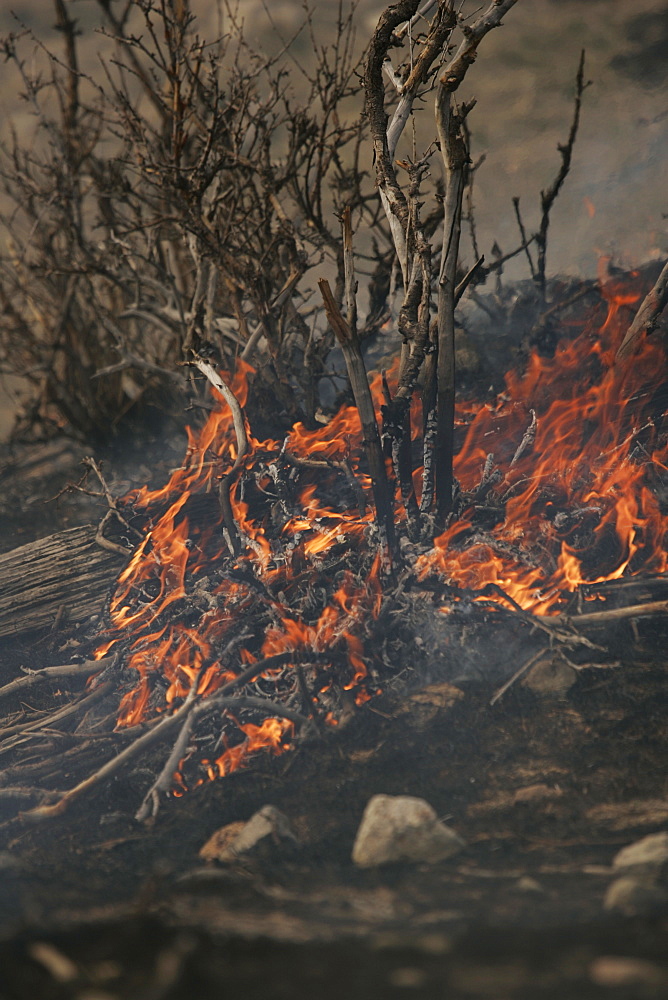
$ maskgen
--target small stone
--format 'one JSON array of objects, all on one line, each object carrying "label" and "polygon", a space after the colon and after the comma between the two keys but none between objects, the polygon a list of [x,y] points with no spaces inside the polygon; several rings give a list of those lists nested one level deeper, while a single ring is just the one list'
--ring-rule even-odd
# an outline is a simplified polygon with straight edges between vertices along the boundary
[{"label": "small stone", "polygon": [[668,866],[668,831],[649,835],[629,845],[618,852],[613,861],[613,867],[616,871],[657,876]]},{"label": "small stone", "polygon": [[589,976],[592,982],[599,986],[608,988],[621,987],[629,987],[640,985],[655,987],[665,983],[668,976],[661,967],[654,963],[643,959],[624,956],[600,956],[593,961],[589,968]]},{"label": "small stone", "polygon": [[298,841],[286,816],[272,805],[265,805],[246,822],[236,822],[225,826],[216,831],[201,849],[199,853],[204,860],[210,861],[231,862],[243,855],[249,855],[261,847],[274,847],[280,845],[284,847],[288,843],[293,847]]},{"label": "small stone", "polygon": [[646,881],[630,876],[623,876],[612,883],[609,887],[605,896],[603,905],[605,910],[617,912],[627,916],[649,915],[665,906],[668,900],[664,891],[651,881]]},{"label": "small stone", "polygon": [[516,885],[517,889],[523,892],[538,894],[545,894],[545,889],[537,880],[530,876],[523,876],[517,880]]},{"label": "small stone", "polygon": [[559,787],[551,787],[541,782],[536,784],[517,789],[514,795],[514,804],[528,803],[557,798],[561,797],[563,793]]},{"label": "small stone", "polygon": [[400,796],[376,795],[369,800],[356,836],[351,859],[360,867],[371,867],[394,862],[418,862],[437,863],[459,852],[465,845],[459,836],[439,820],[434,810],[425,800],[410,796]]},{"label": "small stone", "polygon": [[57,983],[64,984],[77,979],[79,974],[76,964],[53,944],[45,941],[36,941],[29,945],[28,950],[30,957],[48,971],[51,976]]},{"label": "small stone", "polygon": [[389,974],[388,979],[389,985],[395,988],[406,989],[419,989],[425,985],[427,978],[426,972],[422,969],[417,967],[408,966],[394,969]]},{"label": "small stone", "polygon": [[561,697],[572,687],[578,677],[576,671],[557,656],[546,656],[538,661],[535,666],[531,669],[523,680],[523,684],[537,694],[544,696]]}]

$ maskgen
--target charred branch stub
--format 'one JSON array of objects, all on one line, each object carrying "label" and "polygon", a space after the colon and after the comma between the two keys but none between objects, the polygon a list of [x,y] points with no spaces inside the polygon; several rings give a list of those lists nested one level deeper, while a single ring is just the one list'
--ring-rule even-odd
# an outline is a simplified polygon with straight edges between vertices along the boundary
[{"label": "charred branch stub", "polygon": [[353,393],[360,416],[362,426],[364,446],[369,466],[379,528],[383,536],[383,544],[393,551],[395,539],[393,502],[387,476],[373,401],[356,329],[349,326],[342,316],[326,279],[320,279],[319,285],[329,322],[336,336],[344,356]]},{"label": "charred branch stub", "polygon": [[454,414],[455,395],[455,287],[461,229],[462,202],[465,183],[465,173],[469,158],[461,124],[471,106],[465,106],[460,114],[453,108],[453,99],[444,77],[439,83],[436,100],[436,120],[445,173],[443,240],[438,290],[436,423],[436,444],[434,453],[437,527],[442,527],[452,510],[453,490]]},{"label": "charred branch stub", "polygon": [[240,539],[230,499],[230,492],[249,448],[244,414],[235,395],[210,363],[205,359],[195,355],[191,363],[206,377],[209,382],[222,396],[232,412],[236,443],[236,457],[230,470],[223,475],[219,488],[219,496],[226,540],[232,553],[237,556],[240,551]]},{"label": "charred branch stub", "polygon": [[651,334],[655,330],[663,311],[668,303],[668,262],[663,268],[655,284],[643,301],[616,354],[616,362],[628,360],[637,349],[643,337]]}]

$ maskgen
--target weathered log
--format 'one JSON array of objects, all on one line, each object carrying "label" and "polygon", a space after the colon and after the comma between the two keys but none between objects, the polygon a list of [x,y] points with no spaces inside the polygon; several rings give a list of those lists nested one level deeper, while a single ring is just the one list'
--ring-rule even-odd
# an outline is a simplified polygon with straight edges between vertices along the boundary
[{"label": "weathered log", "polygon": [[56,533],[0,555],[0,637],[17,637],[52,628],[59,622],[78,623],[100,611],[106,595],[124,565],[121,555],[104,550],[96,541],[97,528],[91,524]]}]

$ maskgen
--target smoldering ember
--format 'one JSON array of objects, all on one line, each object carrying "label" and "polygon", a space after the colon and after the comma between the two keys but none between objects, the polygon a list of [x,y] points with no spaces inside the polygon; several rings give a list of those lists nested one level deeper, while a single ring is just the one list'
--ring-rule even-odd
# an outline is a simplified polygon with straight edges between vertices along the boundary
[{"label": "smoldering ember", "polygon": [[[21,22],[1,44],[35,119],[30,143],[15,132],[3,146],[2,363],[23,394],[2,473],[15,524],[24,531],[37,496],[76,511],[76,524],[29,526],[30,539],[0,555],[2,822],[2,954],[11,996],[208,996],[235,982],[252,996],[288,996],[299,990],[356,996],[433,995],[447,984],[452,996],[597,996],[606,985],[626,996],[660,996],[667,986],[668,806],[665,801],[668,460],[665,323],[668,271],[659,254],[631,269],[602,256],[597,279],[550,276],[548,236],[586,123],[587,54],[573,66],[573,107],[535,213],[515,196],[516,246],[479,251],[476,220],[475,99],[468,95],[491,32],[520,30],[524,4],[402,0],[379,13],[364,50],[355,39],[355,11],[338,7],[335,40],[324,46],[308,11],[299,32],[270,55],[253,50],[240,10],[222,6],[218,37],[209,42],[186,0],[98,3],[100,63],[90,71],[74,4],[53,0],[59,44],[51,51]],[[527,278],[506,279],[510,263],[525,262]]]}]

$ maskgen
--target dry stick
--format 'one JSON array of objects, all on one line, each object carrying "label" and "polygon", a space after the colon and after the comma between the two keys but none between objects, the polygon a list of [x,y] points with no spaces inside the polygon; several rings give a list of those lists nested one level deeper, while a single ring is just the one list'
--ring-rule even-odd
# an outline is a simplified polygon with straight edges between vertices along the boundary
[{"label": "dry stick", "polygon": [[[310,720],[299,712],[267,699],[256,697],[220,697],[214,696],[193,705],[185,720],[174,746],[160,774],[148,792],[135,816],[136,821],[142,822],[157,815],[159,807],[159,796],[161,792],[167,794],[172,786],[175,772],[185,754],[189,738],[199,717],[216,710],[233,710],[238,711],[246,709],[263,711],[268,717],[283,717],[300,726],[307,725]],[[194,682],[191,691],[198,686]]]},{"label": "dry stick", "polygon": [[512,200],[515,212],[516,219],[520,233],[522,243],[529,266],[531,277],[535,282],[537,279],[537,274],[533,260],[529,248],[528,238],[520,210],[520,198],[516,196]]},{"label": "dry stick", "polygon": [[96,687],[92,692],[81,699],[47,716],[32,722],[13,725],[0,730],[0,740],[17,733],[28,733],[46,727],[50,727],[68,717],[79,713],[108,694],[113,686],[111,682],[105,682]]},{"label": "dry stick", "polygon": [[535,653],[510,677],[492,696],[489,701],[490,708],[497,703],[512,686],[517,681],[522,677],[538,662],[545,652],[545,649],[540,649]]},{"label": "dry stick", "polygon": [[537,251],[536,282],[544,301],[546,292],[546,260],[547,238],[551,210],[570,168],[573,150],[578,130],[583,92],[588,84],[584,82],[585,49],[582,49],[576,79],[576,93],[574,105],[574,113],[570,131],[566,144],[558,144],[558,150],[562,159],[561,166],[553,183],[547,190],[541,192],[541,206],[542,214],[539,230],[536,236]]},{"label": "dry stick", "polygon": [[509,689],[514,684],[535,665],[545,653],[545,649],[543,648],[531,656],[493,695],[489,703],[490,707],[494,706]]},{"label": "dry stick", "polygon": [[418,23],[421,18],[426,18],[436,4],[438,0],[426,0],[426,1],[413,16],[413,17],[395,32],[395,37],[400,40]]},{"label": "dry stick", "polygon": [[70,677],[87,677],[104,669],[114,660],[112,655],[96,661],[87,661],[80,663],[53,666],[36,671],[32,671],[12,681],[0,688],[0,700],[17,692],[40,684],[50,680],[59,680]]},{"label": "dry stick", "polygon": [[129,532],[134,533],[140,540],[142,536],[138,529],[133,529],[118,509],[117,502],[113,496],[98,464],[93,457],[83,457],[82,463],[94,472],[102,488],[109,509],[98,525],[95,538],[96,543],[106,550],[126,557],[132,553],[132,548],[118,544],[106,538],[104,534],[104,529],[113,516]]},{"label": "dry stick", "polygon": [[594,595],[609,592],[615,593],[621,590],[627,591],[635,589],[645,590],[650,589],[657,585],[668,585],[668,574],[652,574],[654,575],[627,577],[617,578],[593,584],[585,585],[587,592]]},{"label": "dry stick", "polygon": [[650,334],[655,330],[662,312],[668,303],[668,261],[664,266],[654,286],[648,293],[642,303],[617,352],[616,357],[617,362],[624,361],[634,353],[643,337]]},{"label": "dry stick", "polygon": [[159,795],[161,791],[166,793],[172,785],[174,776],[181,760],[185,755],[187,745],[194,723],[194,710],[201,673],[201,668],[194,678],[181,708],[185,710],[185,719],[176,741],[160,774],[147,793],[135,817],[139,822],[156,815],[159,807]]},{"label": "dry stick", "polygon": [[299,663],[295,665],[300,692],[305,710],[309,712],[309,716],[315,728],[320,736],[324,734],[324,729],[317,702],[317,698],[313,698],[309,690],[303,668]]},{"label": "dry stick", "polygon": [[517,0],[493,0],[485,12],[471,25],[467,26],[464,32],[464,39],[446,68],[442,76],[441,81],[449,92],[454,92],[462,81],[469,67],[475,60],[478,47],[484,36],[491,30],[499,26],[506,13],[513,7]]},{"label": "dry stick", "polygon": [[335,301],[327,279],[320,279],[318,283],[325,307],[328,320],[343,352],[355,401],[362,425],[364,445],[372,481],[372,488],[376,509],[376,517],[382,536],[390,551],[394,550],[395,540],[393,506],[370,387],[357,334],[346,323]]},{"label": "dry stick", "polygon": [[241,549],[240,537],[231,504],[230,493],[231,487],[248,451],[249,445],[243,411],[236,397],[211,364],[211,363],[195,354],[191,363],[207,378],[210,383],[223,397],[231,409],[237,444],[237,455],[233,466],[222,478],[219,489],[219,499],[225,527],[224,532],[228,546],[233,555],[238,555]]},{"label": "dry stick", "polygon": [[[197,703],[185,701],[172,715],[162,719],[155,725],[98,770],[62,795],[57,802],[50,805],[36,808],[26,813],[20,814],[20,819],[27,823],[38,823],[63,814],[70,804],[82,795],[113,775],[129,761],[156,743],[170,735],[172,731],[179,728]],[[302,662],[331,662],[332,657],[322,653],[288,651],[267,658],[251,665],[224,686],[216,693],[216,697],[220,698],[268,670],[277,668],[298,660]]]},{"label": "dry stick", "polygon": [[455,306],[457,306],[464,294],[466,290],[476,276],[483,270],[485,262],[485,256],[481,255],[457,285],[455,289],[454,302]]},{"label": "dry stick", "polygon": [[421,89],[427,81],[433,64],[439,58],[457,22],[456,15],[449,4],[439,3],[421,50],[412,63],[410,74],[402,85],[392,72],[399,94],[399,101],[389,124],[385,104],[385,90],[383,74],[390,47],[396,43],[395,31],[402,23],[410,21],[418,12],[419,0],[401,0],[383,10],[369,45],[364,72],[365,114],[369,124],[375,158],[377,186],[403,276],[404,288],[408,289],[411,283],[411,264],[407,237],[409,226],[409,207],[406,197],[397,179],[394,159],[398,143],[409,119],[415,102]]},{"label": "dry stick", "polygon": [[574,626],[589,625],[603,625],[634,618],[661,615],[668,613],[668,599],[641,604],[572,616],[560,616],[557,620]]}]

